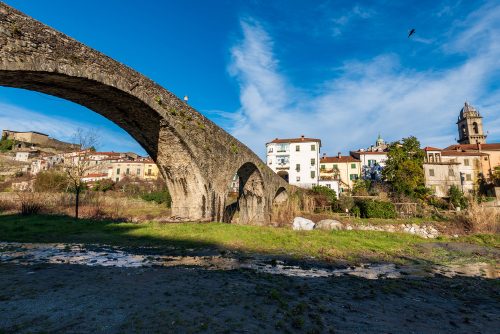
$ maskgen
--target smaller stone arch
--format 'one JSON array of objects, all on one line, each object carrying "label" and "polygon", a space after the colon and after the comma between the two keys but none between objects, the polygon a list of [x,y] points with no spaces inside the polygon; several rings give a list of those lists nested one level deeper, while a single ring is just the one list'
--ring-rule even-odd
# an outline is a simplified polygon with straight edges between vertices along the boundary
[{"label": "smaller stone arch", "polygon": [[268,221],[266,200],[265,196],[264,181],[261,173],[254,163],[246,162],[237,171],[239,182],[238,200],[236,202],[226,206],[224,212],[223,221],[229,223],[235,221],[235,214],[238,213],[237,222],[241,224],[254,224]]},{"label": "smaller stone arch", "polygon": [[284,203],[288,200],[289,196],[285,188],[284,187],[280,187],[277,191],[273,199],[273,205],[279,205]]}]

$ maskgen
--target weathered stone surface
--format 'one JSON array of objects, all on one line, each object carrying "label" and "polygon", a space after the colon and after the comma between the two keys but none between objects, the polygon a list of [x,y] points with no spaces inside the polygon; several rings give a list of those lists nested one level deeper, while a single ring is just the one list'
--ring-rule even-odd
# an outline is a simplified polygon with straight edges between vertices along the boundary
[{"label": "weathered stone surface", "polygon": [[[173,215],[185,220],[221,221],[225,216],[229,221],[235,212],[239,212],[239,223],[265,224],[269,222],[273,200],[280,189],[290,190],[289,186],[260,160],[250,149],[168,91],[134,70],[92,49],[0,2],[0,85],[31,90],[57,96],[84,106],[111,120],[130,134],[148,153],[156,162],[169,187],[173,201]],[[229,183],[236,172],[240,177],[240,197],[236,205],[229,206],[225,203]]]},{"label": "weathered stone surface", "polygon": [[311,220],[301,217],[295,217],[292,225],[293,230],[313,230],[315,226],[314,222]]},{"label": "weathered stone surface", "polygon": [[315,229],[332,230],[341,230],[344,228],[343,227],[342,223],[336,220],[330,219],[325,219],[320,221],[315,224]]}]

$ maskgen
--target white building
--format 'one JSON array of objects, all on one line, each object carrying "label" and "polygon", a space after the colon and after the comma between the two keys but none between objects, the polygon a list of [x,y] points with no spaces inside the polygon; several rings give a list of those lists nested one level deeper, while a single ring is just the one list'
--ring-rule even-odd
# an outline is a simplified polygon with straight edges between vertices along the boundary
[{"label": "white building", "polygon": [[307,138],[301,136],[300,138],[284,139],[276,139],[266,144],[267,160],[267,165],[275,172],[291,184],[305,188],[310,188],[314,185],[319,185],[319,162],[321,143],[321,139]]}]

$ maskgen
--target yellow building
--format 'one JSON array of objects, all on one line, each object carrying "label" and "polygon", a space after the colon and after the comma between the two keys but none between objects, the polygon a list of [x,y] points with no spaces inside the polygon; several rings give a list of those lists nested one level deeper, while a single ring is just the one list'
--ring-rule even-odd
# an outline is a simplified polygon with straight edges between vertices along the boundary
[{"label": "yellow building", "polygon": [[452,145],[444,149],[449,152],[456,152],[456,154],[465,154],[476,155],[481,156],[478,162],[480,171],[487,182],[491,182],[493,174],[496,169],[500,168],[500,143],[493,143],[489,144],[462,144]]},{"label": "yellow building", "polygon": [[120,161],[112,162],[108,164],[108,178],[116,182],[117,182],[127,177],[142,180],[156,180],[159,176],[159,170],[157,166],[152,159],[142,159],[137,161]]},{"label": "yellow building", "polygon": [[361,177],[361,161],[351,156],[342,156],[340,152],[338,155],[334,157],[323,156],[320,160],[320,180],[338,180],[340,184],[340,192],[344,192],[352,190],[355,181]]}]

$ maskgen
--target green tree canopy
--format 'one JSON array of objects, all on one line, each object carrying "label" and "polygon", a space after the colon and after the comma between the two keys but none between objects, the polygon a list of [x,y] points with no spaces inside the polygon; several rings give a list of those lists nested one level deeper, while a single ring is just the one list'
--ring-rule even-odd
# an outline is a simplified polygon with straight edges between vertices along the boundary
[{"label": "green tree canopy", "polygon": [[392,143],[388,146],[388,156],[385,167],[382,172],[385,179],[392,187],[393,192],[414,197],[425,193],[423,164],[425,155],[424,151],[420,147],[420,143],[416,137],[411,136]]}]

